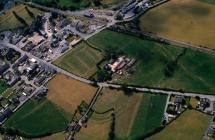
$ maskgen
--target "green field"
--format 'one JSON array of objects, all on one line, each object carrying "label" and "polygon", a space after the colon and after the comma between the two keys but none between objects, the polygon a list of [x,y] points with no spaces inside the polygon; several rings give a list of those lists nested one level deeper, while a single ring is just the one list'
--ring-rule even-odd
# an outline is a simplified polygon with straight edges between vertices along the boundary
[{"label": "green field", "polygon": [[209,55],[205,53],[200,52],[189,49],[186,52],[179,60],[175,71],[172,77],[166,77],[164,71],[168,63],[174,60],[184,49],[179,47],[168,45],[161,44],[146,40],[141,39],[127,35],[107,30],[105,30],[89,39],[89,42],[95,46],[101,49],[107,49],[108,47],[120,49],[126,54],[137,59],[137,62],[135,66],[135,71],[133,75],[126,77],[122,77],[118,79],[118,82],[126,82],[130,84],[145,86],[160,87],[165,88],[182,89],[188,91],[207,93],[211,94],[215,94],[215,79],[211,76],[215,74],[215,58],[213,55]]},{"label": "green field", "polygon": [[130,136],[132,138],[137,138],[143,136],[148,133],[152,132],[154,129],[159,127],[160,126],[161,126],[163,115],[167,97],[163,95],[156,95],[144,94],[144,96],[142,98],[141,103],[138,110]]},{"label": "green field", "polygon": [[70,115],[66,114],[64,111],[53,104],[49,101],[45,99],[41,101],[40,102],[32,100],[28,101],[25,105],[9,118],[4,125],[5,129],[10,129],[17,130],[23,135],[31,137],[37,137],[43,135],[54,133],[65,130],[69,121],[69,119]]},{"label": "green field", "polygon": [[215,23],[214,25],[215,19],[215,0],[172,0],[168,2],[149,11],[140,18],[140,26],[141,30],[148,31],[167,37],[171,39],[184,41],[186,42],[190,42],[193,44],[199,45],[210,48],[215,49],[214,39],[215,37]]},{"label": "green field", "polygon": [[98,51],[97,50],[90,47],[85,43],[82,43],[78,45],[73,49],[55,61],[54,64],[72,73],[88,78],[93,75],[97,71],[97,67],[96,64],[102,60],[102,54]]},{"label": "green field", "polygon": [[187,110],[177,119],[167,126],[160,132],[146,139],[147,140],[202,140],[203,135],[209,123],[209,116],[200,112],[193,110]]},{"label": "green field", "polygon": [[[94,106],[95,113],[94,114],[91,118],[93,120],[102,123],[102,122],[106,124],[111,124],[111,118],[110,113],[113,112],[115,113],[115,140],[134,139],[143,136],[148,133],[152,131],[160,126],[163,115],[164,108],[166,103],[166,96],[147,94],[137,94],[137,93],[130,96],[125,95],[123,92],[114,90],[105,89],[102,93],[103,93],[101,97],[99,98]],[[101,126],[101,131],[98,133],[105,133],[102,131],[108,131],[108,128],[107,128],[103,130]],[[114,112],[113,110],[111,111],[114,107]]]},{"label": "green field", "polygon": [[1,94],[7,89],[7,85],[0,79],[0,94]]},{"label": "green field", "polygon": [[[16,14],[20,17],[29,25],[30,25],[34,18],[31,16],[29,14],[26,9],[24,5],[17,5],[13,7],[9,10],[4,13],[6,14],[1,15],[0,18],[0,31],[8,30],[11,29],[15,29],[21,27],[23,27],[23,24],[18,20],[17,19],[13,14],[12,12],[15,11]],[[28,7],[29,11],[34,14],[35,17],[43,12],[35,8]]]}]

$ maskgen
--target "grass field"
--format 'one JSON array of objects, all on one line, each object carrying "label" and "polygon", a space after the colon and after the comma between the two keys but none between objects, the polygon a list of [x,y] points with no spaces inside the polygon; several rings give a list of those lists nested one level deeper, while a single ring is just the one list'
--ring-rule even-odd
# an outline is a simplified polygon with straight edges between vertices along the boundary
[{"label": "grass field", "polygon": [[91,86],[80,82],[72,79],[63,75],[56,75],[50,82],[49,80],[48,87],[49,91],[48,92],[48,100],[49,100],[66,111],[66,112],[70,112],[73,113],[77,107],[83,100],[87,102],[88,103],[90,102],[96,91],[96,88],[95,88]]},{"label": "grass field", "polygon": [[7,89],[7,85],[0,79],[0,94],[1,94]]},{"label": "grass field", "polygon": [[70,116],[69,116],[61,109],[49,101],[45,99],[41,100],[40,102],[32,100],[28,101],[25,105],[9,118],[4,125],[5,128],[10,129],[8,128],[17,130],[23,134],[23,135],[28,136],[34,137],[52,133],[54,133],[65,130],[70,119]]},{"label": "grass field", "polygon": [[[108,134],[110,130],[111,121],[111,113],[114,112],[115,114],[115,140],[132,139],[144,135],[148,132],[153,130],[161,125],[161,120],[163,115],[163,111],[166,101],[166,96],[162,96],[162,97],[149,94],[136,94],[129,96],[126,95],[121,91],[112,90],[108,89],[104,89],[102,93],[104,93],[98,99],[96,103],[93,108],[95,111],[92,117],[91,116],[90,121],[87,125],[87,129],[83,128],[78,136],[79,140],[97,140],[104,139],[102,140],[108,139]],[[112,110],[114,107],[114,111]],[[152,112],[152,108],[154,109]]]},{"label": "grass field", "polygon": [[193,44],[200,45],[211,48],[215,49],[214,39],[215,37],[215,23],[214,25],[215,19],[215,4],[214,0],[171,0],[168,2],[151,10],[145,14],[140,18],[140,28],[145,31],[150,31],[169,38],[172,39],[179,40],[187,42],[191,42]]},{"label": "grass field", "polygon": [[174,140],[202,140],[203,135],[206,128],[209,123],[209,116],[207,116],[207,115],[194,110],[187,110],[177,119],[174,121],[160,132],[146,139],[147,140]]},{"label": "grass field", "polygon": [[[18,16],[25,20],[26,23],[29,24],[33,21],[33,17],[30,16],[26,9],[24,5],[17,5],[13,7],[9,10],[4,13],[6,14],[1,15],[0,18],[0,31],[11,29],[15,29],[21,27],[23,27],[23,24],[18,20],[17,19],[13,14],[12,12],[15,11]],[[29,11],[31,11],[34,15],[35,16],[36,16],[42,13],[43,12],[39,10],[34,8],[28,7]]]},{"label": "grass field", "polygon": [[164,71],[168,63],[174,60],[183,50],[182,48],[168,45],[161,44],[150,41],[139,39],[138,38],[106,30],[100,33],[89,39],[89,42],[100,49],[104,49],[110,46],[113,48],[119,48],[123,51],[128,55],[137,59],[137,62],[135,66],[135,70],[133,75],[119,79],[118,78],[118,82],[127,82],[128,84],[132,84],[144,86],[149,86],[166,88],[181,89],[188,91],[200,92],[205,93],[215,94],[215,89],[214,85],[215,83],[215,78],[210,77],[215,74],[215,57],[210,55],[189,49],[186,52],[178,61],[177,68],[172,77],[168,78],[165,77]]},{"label": "grass field", "polygon": [[97,71],[97,67],[96,65],[102,58],[102,54],[98,51],[90,47],[85,43],[80,43],[82,44],[79,44],[73,49],[55,61],[54,64],[72,73],[79,75],[83,77],[88,78],[93,75]]}]

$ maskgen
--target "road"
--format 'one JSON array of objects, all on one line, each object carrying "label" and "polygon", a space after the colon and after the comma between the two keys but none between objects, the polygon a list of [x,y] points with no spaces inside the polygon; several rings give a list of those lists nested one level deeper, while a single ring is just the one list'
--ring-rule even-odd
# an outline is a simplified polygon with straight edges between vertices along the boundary
[{"label": "road", "polygon": [[[81,82],[88,84],[93,84],[94,82],[90,80],[79,76],[66,71],[61,68],[54,65],[49,62],[47,62],[34,56],[31,54],[22,50],[14,45],[9,43],[0,43],[1,44],[9,47],[14,49],[15,50],[19,52],[23,55],[25,54],[29,57],[34,58],[40,63],[44,64],[54,69],[59,73],[65,74],[67,76],[73,79],[75,79]],[[185,92],[171,90],[159,89],[147,87],[148,88],[143,87],[143,88],[132,86],[130,86],[126,87],[131,89],[135,88],[138,91],[143,93],[145,92],[150,93],[154,93],[170,95],[172,94],[179,95],[195,97],[198,96],[201,98],[207,98],[211,100],[211,101],[215,101],[215,96],[213,95],[207,95],[199,93]],[[106,88],[110,87],[112,88],[121,89],[121,85],[116,84],[112,84],[103,82],[98,82],[97,85],[101,87],[106,87]]]}]

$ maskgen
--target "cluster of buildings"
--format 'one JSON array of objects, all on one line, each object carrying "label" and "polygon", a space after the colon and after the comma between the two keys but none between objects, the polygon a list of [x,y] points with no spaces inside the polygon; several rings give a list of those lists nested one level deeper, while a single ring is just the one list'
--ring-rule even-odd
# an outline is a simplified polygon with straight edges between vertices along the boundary
[{"label": "cluster of buildings", "polygon": [[150,8],[151,4],[152,3],[148,0],[129,0],[129,2],[122,8],[118,14],[119,15],[124,19],[128,19],[134,17],[135,15],[141,13],[139,12],[143,12]]},{"label": "cluster of buildings", "polygon": [[0,67],[1,68],[3,68],[0,74],[0,79],[4,81],[8,88],[5,92],[0,95],[0,123],[2,124],[5,120],[11,116],[14,111],[15,111],[25,103],[29,98],[34,97],[38,99],[42,98],[47,92],[47,88],[43,85],[49,80],[53,77],[56,72],[55,70],[41,62],[39,62],[35,59],[34,58],[30,58],[26,55],[22,55],[21,57],[17,58],[17,60],[13,63],[6,65],[5,66],[5,61],[1,60],[1,65],[4,67]]},{"label": "cluster of buildings", "polygon": [[133,69],[132,66],[136,63],[136,59],[132,58],[129,58],[125,56],[122,56],[118,57],[118,58],[114,60],[115,59],[110,60],[108,64],[106,66],[105,64],[105,68],[104,66],[105,70],[109,70],[113,73],[120,74],[120,75],[127,74],[131,74],[133,73]]},{"label": "cluster of buildings", "polygon": [[164,115],[165,116],[164,119],[165,119],[167,123],[173,120],[174,119],[184,111],[188,108],[192,108],[202,112],[210,115],[214,115],[214,102],[209,100],[210,99],[205,98],[193,97],[178,95],[170,95],[169,100],[168,99]]}]

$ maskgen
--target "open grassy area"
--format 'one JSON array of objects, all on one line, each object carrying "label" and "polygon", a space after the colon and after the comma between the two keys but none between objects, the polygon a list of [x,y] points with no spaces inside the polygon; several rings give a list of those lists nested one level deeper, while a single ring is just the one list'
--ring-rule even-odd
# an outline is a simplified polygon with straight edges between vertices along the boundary
[{"label": "open grassy area", "polygon": [[69,116],[60,108],[56,106],[52,103],[46,99],[41,100],[40,102],[32,100],[28,101],[25,105],[9,118],[3,126],[7,129],[12,129],[17,130],[24,135],[34,137],[52,133],[54,133],[65,130],[70,119],[70,116]]},{"label": "open grassy area", "polygon": [[122,91],[112,90],[108,89],[104,89],[102,93],[103,93],[98,99],[96,103],[93,108],[95,111],[88,124],[87,125],[87,129],[83,128],[78,136],[79,140],[97,140],[104,139],[102,140],[108,139],[108,135],[112,121],[111,113],[115,113],[115,140],[129,139],[133,139],[137,137],[145,135],[148,132],[150,132],[161,125],[161,120],[163,116],[164,107],[166,102],[166,96],[162,96],[149,94],[134,94],[130,96],[125,95]]},{"label": "open grassy area", "polygon": [[48,87],[49,91],[48,92],[48,96],[47,98],[55,104],[59,106],[66,111],[69,112],[73,113],[77,107],[82,101],[86,101],[88,103],[90,102],[96,91],[96,88],[86,84],[80,82],[72,79],[63,75],[56,75],[50,82],[49,80]]},{"label": "open grassy area", "polygon": [[193,44],[200,45],[211,48],[215,49],[214,39],[215,37],[215,10],[215,4],[214,0],[170,0],[170,1],[149,11],[140,18],[140,28],[145,31],[149,31],[167,37],[171,39],[179,40],[187,42],[191,42]]},{"label": "open grassy area", "polygon": [[97,50],[90,47],[85,43],[80,43],[82,44],[79,44],[73,49],[55,61],[54,64],[72,73],[79,75],[83,77],[88,78],[93,75],[97,71],[97,67],[96,64],[102,60],[102,53]]},{"label": "open grassy area", "polygon": [[[20,17],[28,24],[30,25],[30,24],[33,20],[33,18],[26,9],[24,5],[17,5],[13,7],[12,8],[5,12],[5,14],[1,15],[0,18],[0,31],[6,30],[20,28],[18,27],[23,27],[24,25],[17,19],[13,13],[13,11]],[[39,10],[38,9],[29,7],[27,6],[30,12],[34,14],[35,17],[40,14],[43,12]]]},{"label": "open grassy area", "polygon": [[100,33],[96,35],[89,39],[89,42],[95,46],[101,49],[105,49],[109,47],[121,49],[127,56],[133,57],[137,59],[137,63],[135,65],[135,70],[133,75],[125,77],[119,78],[117,82],[125,82],[136,85],[157,87],[177,89],[182,89],[188,91],[200,92],[204,93],[215,94],[215,88],[214,86],[215,82],[215,78],[211,77],[215,74],[215,57],[211,55],[189,49],[181,56],[177,63],[176,69],[172,77],[166,77],[164,71],[168,63],[173,61],[180,54],[184,51],[182,48],[174,46],[161,44],[146,40],[144,40],[134,37],[119,33],[114,32],[107,30],[105,30]]},{"label": "open grassy area", "polygon": [[177,119],[174,121],[160,132],[146,139],[149,140],[190,140],[202,140],[203,135],[206,128],[209,123],[209,116],[207,116],[207,115],[194,110],[187,110]]},{"label": "open grassy area", "polygon": [[0,94],[2,94],[7,88],[7,86],[5,82],[0,79]]}]

